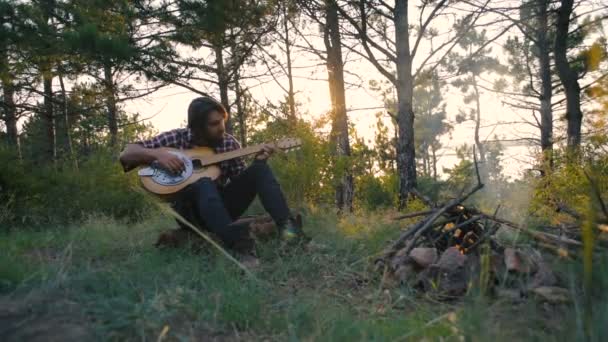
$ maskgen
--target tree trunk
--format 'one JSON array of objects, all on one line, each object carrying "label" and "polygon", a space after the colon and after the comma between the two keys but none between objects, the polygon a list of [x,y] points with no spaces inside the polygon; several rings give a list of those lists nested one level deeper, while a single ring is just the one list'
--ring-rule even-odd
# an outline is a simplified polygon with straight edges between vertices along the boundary
[{"label": "tree trunk", "polygon": [[78,168],[77,159],[74,152],[73,147],[70,129],[71,129],[70,125],[69,116],[67,95],[63,78],[61,71],[58,74],[62,95],[63,101],[63,114],[65,129],[65,137],[69,155],[74,163],[75,168]]},{"label": "tree trunk", "polygon": [[47,160],[53,163],[56,161],[56,148],[55,125],[53,102],[52,80],[53,78],[51,69],[48,65],[41,68],[43,80],[43,87],[44,99],[43,104],[44,108],[42,118],[45,126],[46,138],[46,156]]},{"label": "tree trunk", "polygon": [[398,109],[397,118],[398,130],[397,155],[397,166],[399,177],[399,209],[406,208],[409,193],[416,187],[416,168],[415,153],[414,130],[414,114],[412,101],[414,82],[412,75],[412,63],[409,44],[408,11],[408,0],[396,0],[394,9],[395,31],[395,35],[397,59],[397,95]]},{"label": "tree trunk", "polygon": [[292,123],[296,121],[295,98],[294,88],[293,81],[292,64],[291,55],[291,43],[289,39],[288,13],[287,2],[285,2],[284,7],[283,19],[284,19],[285,48],[287,67],[288,89],[289,119]]},{"label": "tree trunk", "polygon": [[486,165],[486,161],[485,148],[480,139],[479,133],[480,133],[481,118],[481,114],[480,95],[476,79],[476,75],[472,73],[472,83],[475,96],[476,108],[474,139],[479,157],[480,175],[481,178],[484,182],[488,180],[488,166]]},{"label": "tree trunk", "polygon": [[[334,148],[334,153],[336,158],[340,158],[349,157],[351,153],[348,132],[348,119],[346,109],[343,64],[343,59],[341,51],[342,46],[341,41],[337,4],[335,0],[326,0],[326,25],[325,29],[324,40],[327,52],[327,65],[330,95],[333,109],[332,121],[331,144]],[[352,212],[353,208],[353,197],[354,189],[352,171],[347,162],[346,169],[340,171],[341,177],[336,183],[335,195],[336,199],[336,205],[339,212]]]},{"label": "tree trunk", "polygon": [[238,73],[237,74],[235,81],[236,107],[237,105],[237,116],[239,124],[239,136],[242,147],[247,147],[247,130],[245,118],[245,114],[242,103],[242,92],[240,87]]},{"label": "tree trunk", "polygon": [[224,107],[228,114],[228,119],[225,124],[226,131],[231,134],[233,133],[232,120],[230,113],[230,105],[228,95],[229,81],[227,78],[227,73],[224,66],[223,53],[222,47],[216,44],[215,49],[216,62],[217,68],[218,84],[220,92],[220,102]]},{"label": "tree trunk", "polygon": [[542,172],[544,176],[545,171],[553,169],[553,118],[551,105],[552,99],[552,90],[551,73],[549,43],[547,36],[548,26],[548,15],[547,10],[548,4],[548,0],[538,0],[538,20],[539,26],[536,31],[536,36],[539,52],[539,74],[541,81],[541,93],[539,99],[540,103],[541,125],[540,129],[541,133],[541,146],[543,162]]},{"label": "tree trunk", "polygon": [[437,181],[437,163],[436,150],[435,145],[431,145],[432,153],[432,159],[433,177],[434,181]]},{"label": "tree trunk", "polygon": [[[247,131],[245,114],[242,101],[242,91],[240,87],[240,65],[234,65],[233,75],[234,74],[233,80],[235,96],[236,112],[236,117],[238,121],[239,135],[239,139],[242,147],[247,147]],[[236,42],[234,39],[232,44],[231,49],[232,56],[234,60],[239,60],[239,51],[236,44]],[[232,30],[230,34],[234,34]],[[234,127],[231,127],[233,131],[234,131]]]},{"label": "tree trunk", "polygon": [[[46,160],[55,163],[56,161],[56,133],[53,98],[53,91],[52,87],[53,79],[53,74],[52,65],[48,57],[41,60],[39,67],[43,82],[43,92],[44,96],[43,103],[42,119],[46,135]],[[52,14],[54,10],[54,1],[45,1],[41,3],[42,14],[44,22],[49,30],[54,31],[55,28],[52,21]],[[44,45],[45,50],[49,50],[53,48],[48,41]]]},{"label": "tree trunk", "polygon": [[8,144],[16,148],[19,154],[19,139],[17,127],[17,121],[16,108],[14,102],[14,94],[15,90],[12,81],[8,78],[11,76],[7,76],[2,78],[2,84],[4,104],[4,119],[7,130],[7,140]]},{"label": "tree trunk", "polygon": [[429,158],[428,149],[426,145],[427,144],[423,144],[420,149],[419,152],[422,156],[422,170],[423,174],[425,177],[429,176]]},{"label": "tree trunk", "polygon": [[104,82],[106,93],[106,98],[107,116],[108,124],[110,135],[110,147],[114,148],[117,144],[118,134],[117,113],[116,98],[115,99],[116,93],[113,78],[112,72],[112,68],[109,62],[104,62]]},{"label": "tree trunk", "polygon": [[554,48],[555,62],[559,77],[564,88],[567,104],[566,108],[567,128],[567,145],[570,151],[578,150],[581,140],[582,112],[580,106],[580,86],[578,82],[578,76],[575,70],[570,67],[567,56],[567,49],[569,25],[573,7],[573,0],[561,0],[561,5],[557,12],[558,14],[556,28],[556,34]]}]

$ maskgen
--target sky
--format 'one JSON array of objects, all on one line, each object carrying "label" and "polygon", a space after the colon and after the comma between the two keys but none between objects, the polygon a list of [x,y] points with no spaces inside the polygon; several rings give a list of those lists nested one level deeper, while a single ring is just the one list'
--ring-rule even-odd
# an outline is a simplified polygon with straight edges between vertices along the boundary
[{"label": "sky", "polygon": [[[344,51],[346,62],[345,66],[347,82],[361,84],[361,86],[347,86],[346,97],[349,119],[355,126],[358,135],[369,141],[374,140],[377,109],[358,110],[362,108],[379,107],[383,106],[382,98],[367,87],[369,80],[382,80],[383,78],[370,63],[355,55]],[[329,88],[326,80],[327,72],[324,66],[302,67],[321,64],[318,56],[296,49],[293,62],[296,99],[307,113],[304,119],[313,119],[319,117],[330,110]],[[198,94],[175,86],[171,86],[163,89],[146,98],[134,100],[125,104],[125,110],[129,113],[138,113],[143,117],[152,117],[149,121],[157,130],[162,131],[183,126],[186,118],[186,113],[189,103]],[[502,104],[502,99],[494,93],[487,91],[482,91],[481,99],[482,127],[480,135],[482,139],[494,139],[495,135],[504,140],[538,136],[537,129],[526,124],[500,124],[508,122],[519,122],[531,119],[530,113],[519,111]],[[474,123],[469,122],[455,124],[452,133],[441,138],[444,147],[438,153],[440,157],[438,170],[441,174],[442,167],[450,167],[457,162],[453,149],[464,144],[473,144]],[[519,178],[527,168],[531,168],[537,149],[529,146],[505,146],[502,162],[506,177]],[[285,94],[280,86],[266,78],[257,78],[244,81],[257,101],[263,103],[270,101],[276,103],[284,98]],[[453,87],[446,87],[443,94],[447,104],[448,121],[453,122],[459,109],[468,107],[463,102],[464,95]],[[319,30],[315,25],[303,23],[301,28],[315,46],[322,47],[322,39],[313,37]],[[493,55],[506,63],[506,59],[501,47],[507,35],[491,44]],[[447,17],[437,21],[435,25],[439,32],[443,32],[446,37],[450,35],[451,19]],[[208,84],[193,82],[189,85],[208,92],[219,99],[219,93]],[[423,56],[431,49],[430,41],[423,40],[419,50],[419,56]],[[488,26],[488,36],[501,29],[503,25]],[[279,76],[277,80],[285,86],[287,82],[286,77]],[[258,66],[249,72],[259,73],[264,67]],[[209,52],[200,51],[194,53],[198,56],[203,56]],[[413,9],[411,19],[417,15],[417,10]],[[281,58],[280,50],[274,48],[275,53]],[[496,18],[489,17],[483,20],[490,22]],[[418,62],[422,57],[414,59],[414,66]],[[512,35],[517,34],[516,30],[508,32]],[[183,49],[184,53],[189,54],[191,50]],[[486,74],[485,78],[491,80],[492,76]]]}]

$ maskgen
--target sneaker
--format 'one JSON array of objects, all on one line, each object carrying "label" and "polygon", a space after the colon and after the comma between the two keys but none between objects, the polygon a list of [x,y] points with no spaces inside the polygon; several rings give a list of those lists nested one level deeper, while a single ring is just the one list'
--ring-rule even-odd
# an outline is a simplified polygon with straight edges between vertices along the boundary
[{"label": "sneaker", "polygon": [[285,225],[279,228],[281,240],[288,243],[297,242],[307,242],[311,239],[305,235],[302,228],[301,218],[295,220],[290,218]]}]

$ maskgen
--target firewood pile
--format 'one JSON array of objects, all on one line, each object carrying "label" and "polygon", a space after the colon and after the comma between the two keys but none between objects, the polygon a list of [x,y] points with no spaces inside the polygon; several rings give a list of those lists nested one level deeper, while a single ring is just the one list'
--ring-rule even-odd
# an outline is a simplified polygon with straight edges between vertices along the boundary
[{"label": "firewood pile", "polygon": [[[395,220],[421,218],[404,230],[400,236],[390,244],[375,262],[375,267],[383,274],[382,281],[385,287],[405,285],[426,293],[432,292],[442,299],[457,298],[465,294],[472,284],[502,296],[506,296],[514,300],[533,295],[552,302],[563,301],[568,298],[568,291],[560,286],[564,285],[549,266],[550,256],[571,257],[577,255],[582,249],[579,224],[566,227],[547,227],[546,231],[530,229],[498,217],[498,208],[491,215],[463,203],[473,194],[483,188],[475,160],[478,183],[472,189],[441,205],[436,205],[414,189],[414,195],[422,200],[431,209],[399,216]],[[535,247],[517,248],[501,245],[496,233],[501,227],[517,231],[530,237]],[[607,240],[597,239],[596,248],[608,247]],[[509,277],[520,279],[505,288],[504,280]],[[573,217],[578,214],[570,211]]]}]

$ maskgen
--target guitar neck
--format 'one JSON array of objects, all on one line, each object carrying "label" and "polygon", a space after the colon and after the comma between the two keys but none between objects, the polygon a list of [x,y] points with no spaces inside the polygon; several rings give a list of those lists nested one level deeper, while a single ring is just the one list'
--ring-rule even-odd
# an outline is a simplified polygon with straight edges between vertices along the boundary
[{"label": "guitar neck", "polygon": [[222,153],[216,154],[212,156],[207,157],[202,160],[202,166],[205,166],[219,163],[228,160],[232,159],[246,156],[260,152],[265,144],[259,144],[239,149]]}]

